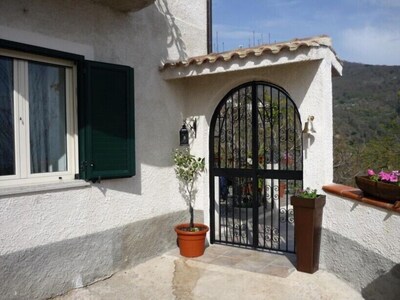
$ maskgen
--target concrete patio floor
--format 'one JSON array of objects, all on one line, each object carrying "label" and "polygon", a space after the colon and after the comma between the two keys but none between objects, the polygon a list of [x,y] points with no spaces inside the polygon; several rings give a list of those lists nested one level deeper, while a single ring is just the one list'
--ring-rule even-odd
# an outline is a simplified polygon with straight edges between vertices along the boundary
[{"label": "concrete patio floor", "polygon": [[129,269],[118,272],[111,277],[93,284],[89,286],[71,291],[65,295],[54,298],[59,300],[80,299],[136,299],[176,299],[180,300],[199,299],[230,299],[352,299],[363,299],[360,293],[332,274],[321,270],[311,275],[296,271],[294,266],[295,256],[291,255],[274,254],[218,245],[212,245],[206,249],[206,253],[202,257],[191,259],[180,257],[178,249],[168,252]]}]

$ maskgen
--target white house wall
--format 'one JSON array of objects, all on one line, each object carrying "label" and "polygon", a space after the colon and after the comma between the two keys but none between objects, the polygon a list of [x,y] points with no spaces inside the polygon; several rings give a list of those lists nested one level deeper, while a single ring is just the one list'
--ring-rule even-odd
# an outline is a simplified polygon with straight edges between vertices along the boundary
[{"label": "white house wall", "polygon": [[321,246],[321,266],[336,274],[353,285],[356,289],[360,290],[366,299],[397,299],[400,294],[400,287],[399,283],[400,277],[400,236],[398,230],[400,226],[400,217],[397,213],[375,207],[356,201],[342,198],[332,194],[328,194],[323,217],[323,226]]},{"label": "white house wall", "polygon": [[[236,72],[226,72],[205,76],[188,77],[182,80],[185,85],[185,115],[189,117],[194,116],[199,118],[197,137],[191,140],[193,153],[209,158],[209,127],[213,113],[218,104],[231,89],[249,81],[266,81],[284,88],[290,95],[299,109],[303,127],[309,115],[315,116],[314,125],[316,133],[309,137],[304,136],[304,157],[303,164],[304,186],[318,189],[318,193],[324,193],[321,186],[332,183],[333,177],[333,145],[331,60],[327,54],[326,59],[309,61]],[[324,211],[321,248],[321,267],[329,270],[350,283],[368,299],[395,299],[400,294],[399,279],[399,262],[400,254],[398,246],[400,242],[398,231],[400,219],[397,214],[354,201],[328,194]],[[209,173],[201,179],[204,188],[200,189],[198,208],[204,209],[205,219],[209,223]]]},{"label": "white house wall", "polygon": [[[329,139],[332,135],[332,92],[330,83],[331,77],[331,66],[329,61],[317,60],[313,61],[276,66],[272,66],[262,69],[250,70],[180,79],[184,83],[185,91],[183,95],[185,103],[185,117],[198,117],[198,124],[197,137],[191,139],[191,148],[193,154],[204,157],[209,161],[209,127],[213,113],[218,104],[231,89],[246,82],[259,80],[273,83],[285,89],[291,96],[298,107],[303,125],[309,115],[315,115],[315,125],[317,132],[304,152],[304,185],[318,188],[320,192],[323,185],[332,182],[333,175],[332,164],[333,158],[332,143]],[[208,171],[202,178],[196,205],[197,209],[204,210],[204,220],[208,225],[210,221],[209,174]]]},{"label": "white house wall", "polygon": [[[199,123],[197,137],[192,140],[192,152],[198,155],[205,156],[208,162],[209,140],[209,127],[213,113],[218,104],[231,89],[243,83],[258,80],[273,83],[285,89],[290,95],[298,107],[303,126],[309,115],[313,115],[315,119],[314,125],[317,132],[310,139],[304,138],[304,186],[308,186],[322,190],[322,186],[332,182],[333,178],[332,163],[333,159],[332,146],[332,107],[331,64],[324,60],[314,61],[267,67],[263,69],[250,70],[233,73],[226,73],[182,79],[186,88],[185,101],[185,113],[187,117],[195,116],[199,118]],[[198,203],[200,209],[204,209],[207,221],[209,204],[208,187],[209,182],[208,173],[203,178],[204,189],[200,189],[199,198],[203,200]]]},{"label": "white house wall", "polygon": [[[135,13],[122,13],[88,0],[51,1],[0,1],[0,38],[32,45],[84,55],[86,59],[133,66],[135,70],[136,155],[137,175],[127,179],[104,180],[99,184],[52,191],[37,191],[16,195],[4,195],[0,197],[0,295],[7,299],[34,298],[46,298],[111,275],[117,270],[139,262],[175,246],[174,224],[187,220],[186,206],[178,191],[178,184],[173,170],[171,152],[179,143],[178,134],[183,114],[184,104],[181,92],[181,83],[166,83],[159,74],[158,67],[162,59],[174,59],[206,53],[206,0],[158,0],[155,4]],[[189,16],[189,21],[182,21]]]},{"label": "white house wall", "polygon": [[[281,53],[273,61],[259,61],[257,68],[250,70],[224,64],[219,74],[211,74],[206,70],[203,75],[183,78],[173,75],[169,81],[159,69],[161,60],[177,60],[206,53],[206,0],[157,0],[155,4],[135,13],[122,13],[88,0],[42,1],[7,0],[0,2],[0,38],[17,42],[83,55],[86,59],[133,66],[135,71],[136,176],[128,179],[104,180],[100,183],[79,186],[51,191],[33,191],[27,193],[0,196],[0,295],[7,299],[34,298],[46,298],[112,275],[115,271],[140,262],[175,246],[174,224],[187,220],[186,206],[178,190],[178,184],[173,170],[171,151],[179,145],[178,134],[183,117],[198,117],[197,137],[191,140],[192,153],[208,158],[210,124],[212,115],[217,105],[230,90],[243,83],[255,80],[270,82],[285,89],[297,105],[303,126],[309,115],[314,116],[315,135],[304,138],[304,186],[321,189],[323,185],[331,183],[333,178],[332,115],[332,64],[341,69],[329,48],[321,48],[309,52],[317,55],[311,60],[303,59],[308,52],[303,49],[293,58],[293,53]],[[336,221],[336,212],[352,208],[335,206],[327,205],[327,213],[324,217],[324,227],[333,233],[323,239],[323,251],[334,246],[337,233],[367,248],[372,236],[345,235],[350,231],[341,232]],[[203,219],[209,225],[209,178],[207,173],[200,179],[197,205],[197,219]],[[324,252],[323,261],[328,268],[334,261],[334,253]],[[368,219],[368,213],[360,210],[363,218]],[[393,226],[391,218],[386,224]],[[384,217],[378,214],[373,220]]]}]

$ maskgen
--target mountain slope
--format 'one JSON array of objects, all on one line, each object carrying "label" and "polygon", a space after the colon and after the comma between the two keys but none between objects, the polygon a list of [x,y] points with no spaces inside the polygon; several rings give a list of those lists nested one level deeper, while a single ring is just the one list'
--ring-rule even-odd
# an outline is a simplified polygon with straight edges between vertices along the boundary
[{"label": "mountain slope", "polygon": [[345,62],[344,65],[343,76],[334,78],[333,83],[333,92],[334,132],[344,138],[348,139],[350,144],[356,144],[363,143],[382,134],[384,129],[381,127],[391,120],[395,120],[400,115],[400,66],[376,66]]},{"label": "mountain slope", "polygon": [[366,168],[372,168],[379,169],[383,167],[392,168],[400,168],[400,66],[376,66],[345,62],[342,77],[334,78],[333,83],[334,160],[334,179],[336,183],[354,184],[353,176],[366,173]]}]

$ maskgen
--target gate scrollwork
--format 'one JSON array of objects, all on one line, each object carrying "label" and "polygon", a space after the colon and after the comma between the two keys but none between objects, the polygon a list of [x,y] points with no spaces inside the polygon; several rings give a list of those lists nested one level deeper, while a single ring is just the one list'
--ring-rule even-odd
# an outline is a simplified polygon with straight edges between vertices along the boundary
[{"label": "gate scrollwork", "polygon": [[302,187],[302,155],[303,151],[300,115],[294,102],[284,88],[265,82],[249,82],[231,90],[218,105],[211,120],[210,129],[210,173],[211,241],[260,248],[290,252],[294,252],[294,221],[293,210],[289,203],[290,196],[294,187]]}]

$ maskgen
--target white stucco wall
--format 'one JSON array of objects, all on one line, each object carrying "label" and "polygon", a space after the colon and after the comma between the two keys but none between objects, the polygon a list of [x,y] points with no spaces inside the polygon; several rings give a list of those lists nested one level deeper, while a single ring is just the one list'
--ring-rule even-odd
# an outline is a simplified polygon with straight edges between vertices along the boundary
[{"label": "white stucco wall", "polygon": [[[288,92],[298,107],[303,125],[309,115],[313,115],[316,133],[308,139],[304,138],[304,186],[321,189],[323,185],[332,182],[333,175],[332,132],[332,91],[331,78],[333,55],[329,48],[321,49],[325,53],[309,50],[321,56],[312,60],[302,58],[292,63],[285,63],[293,59],[293,53],[280,53],[279,61],[286,64],[273,64],[250,70],[238,70],[218,74],[166,81],[158,69],[161,61],[179,59],[206,53],[206,0],[157,0],[155,4],[135,13],[121,13],[87,0],[54,1],[50,0],[34,1],[0,1],[0,38],[13,41],[84,55],[86,59],[95,60],[132,66],[135,70],[136,150],[137,176],[126,179],[104,180],[99,184],[55,191],[34,192],[16,195],[0,196],[0,266],[2,258],[10,262],[10,270],[3,276],[11,282],[15,281],[11,274],[21,259],[26,264],[38,265],[44,268],[43,275],[35,275],[38,282],[44,281],[49,284],[42,287],[44,291],[59,281],[70,281],[69,285],[58,287],[54,293],[94,281],[98,273],[103,276],[111,275],[114,270],[122,266],[126,253],[135,251],[144,257],[154,247],[160,251],[156,242],[144,249],[140,248],[144,234],[138,231],[133,238],[129,233],[142,228],[150,235],[172,230],[171,220],[162,216],[171,214],[173,220],[181,218],[173,213],[185,211],[186,206],[179,192],[172,164],[172,150],[178,146],[178,133],[183,118],[198,117],[198,127],[197,138],[191,141],[192,153],[205,157],[208,164],[209,138],[209,127],[212,115],[218,103],[233,88],[243,83],[255,80],[267,81],[282,87]],[[90,266],[75,266],[70,269],[71,276],[51,282],[45,275],[56,271],[60,266],[47,265],[36,257],[43,252],[49,261],[59,248],[68,248],[68,244],[76,244],[70,252],[86,249],[103,249],[97,260],[86,263],[92,265],[108,263],[102,270],[87,270]],[[204,210],[205,223],[209,225],[209,178],[207,173],[200,178],[197,209]],[[28,281],[35,271],[25,272],[23,268],[15,276],[26,273]],[[301,49],[298,55],[310,55]],[[145,223],[158,218],[159,222]],[[324,220],[335,217],[325,215]],[[18,296],[18,285],[14,287]]]},{"label": "white stucco wall", "polygon": [[[323,223],[323,227],[340,235],[346,238],[357,242],[364,248],[369,250],[397,263],[400,263],[400,236],[398,230],[400,227],[400,214],[362,203],[354,200],[346,199],[330,194],[328,196],[324,210]],[[329,250],[333,252],[337,252],[334,248]]]},{"label": "white stucco wall", "polygon": [[[158,68],[162,59],[174,59],[206,53],[206,0],[159,0],[153,5],[135,13],[122,13],[88,0],[53,1],[49,0],[37,1],[0,1],[0,38],[12,41],[83,55],[86,59],[126,65],[135,68],[136,176],[125,179],[106,180],[89,186],[53,191],[38,191],[22,194],[0,196],[0,262],[12,259],[21,260],[21,254],[29,265],[29,259],[24,253],[37,250],[44,253],[53,246],[68,241],[78,241],[87,237],[159,217],[170,214],[173,218],[180,219],[176,212],[185,212],[186,206],[179,192],[172,164],[172,150],[179,145],[178,131],[181,125],[184,107],[181,94],[181,83],[168,84],[161,77]],[[36,282],[55,280],[56,276],[46,276],[47,273],[59,273],[54,265],[49,271],[45,263],[36,258],[32,258],[32,267],[37,263],[43,267],[43,273],[22,271],[29,276],[43,277]],[[14,266],[9,271],[2,267],[2,275],[13,283],[12,273],[19,265],[13,261]],[[162,219],[164,223],[155,226],[163,226],[158,232],[173,231],[173,225]],[[89,274],[86,279],[74,282],[72,286],[87,283],[96,279],[96,275]],[[116,267],[111,265],[100,276],[110,275]],[[134,245],[140,243],[140,233],[136,239],[129,242]],[[150,250],[144,249],[142,256],[155,254]],[[85,273],[84,266],[77,266],[76,272]],[[110,249],[108,260],[116,262]],[[111,249],[117,247],[110,241],[101,241],[110,244]],[[4,280],[0,288],[8,289]],[[18,286],[12,294],[18,296]],[[170,238],[169,244],[174,245],[174,239]],[[40,294],[46,298],[50,294]]]},{"label": "white stucco wall", "polygon": [[[178,81],[183,81],[186,89],[184,96],[185,100],[185,116],[190,117],[194,116],[199,118],[197,138],[192,140],[192,150],[195,154],[205,156],[208,163],[209,139],[209,127],[212,115],[217,105],[231,89],[243,83],[258,80],[270,82],[282,87],[289,93],[298,107],[303,126],[309,115],[313,115],[315,119],[314,125],[317,132],[308,141],[304,137],[304,187],[308,186],[322,190],[322,186],[332,182],[333,174],[332,164],[333,158],[331,137],[332,133],[332,110],[331,65],[329,60],[317,60],[257,69],[181,79]],[[208,220],[209,198],[208,189],[209,181],[208,173],[202,178],[204,186],[200,191],[198,204],[199,208],[203,209]]]},{"label": "white stucco wall", "polygon": [[380,208],[356,201],[331,194],[327,194],[326,204],[324,209],[321,248],[321,267],[333,272],[353,285],[356,289],[360,290],[366,299],[397,299],[400,294],[400,278],[398,273],[400,264],[400,236],[398,230],[400,223],[400,217],[399,213]]},{"label": "white stucco wall", "polygon": [[[166,1],[162,0],[139,12],[129,14],[121,13],[88,1],[1,1],[0,6],[0,38],[83,55],[88,59],[127,65],[135,68],[136,147],[137,163],[137,176],[129,179],[107,180],[87,188],[5,197],[0,198],[0,223],[1,233],[0,255],[26,248],[53,242],[107,229],[169,212],[185,209],[184,203],[180,198],[172,167],[171,150],[178,146],[178,132],[182,117],[183,104],[179,96],[179,89],[169,86],[162,80],[158,71],[161,58],[175,59],[180,56],[195,55],[206,52],[206,1],[199,0],[188,2],[176,0]],[[188,21],[183,21],[189,16]]]},{"label": "white stucco wall", "polygon": [[[183,117],[199,116],[198,137],[193,141],[192,148],[194,153],[208,158],[209,124],[213,112],[217,104],[229,90],[242,83],[254,80],[264,80],[278,85],[287,90],[298,106],[303,124],[309,115],[314,115],[316,134],[305,142],[304,163],[304,185],[319,188],[332,181],[332,122],[331,63],[329,59],[300,62],[208,76],[171,81],[164,81],[157,69],[162,59],[180,59],[206,53],[206,1],[159,1],[144,10],[130,14],[121,13],[88,1],[81,1],[71,1],[56,3],[52,1],[4,1],[0,3],[2,14],[0,20],[0,38],[80,54],[90,59],[135,66],[137,175],[132,179],[106,180],[89,188],[26,195],[3,197],[0,201],[7,204],[2,208],[7,220],[1,225],[10,228],[4,235],[0,254],[107,229],[169,212],[185,209],[184,203],[180,199],[171,163],[171,152],[178,144],[177,132]],[[208,192],[208,175],[202,177],[197,207],[208,212],[209,201]],[[62,228],[63,233],[28,239],[22,238],[20,243],[11,242],[11,237],[18,233],[22,236],[37,236],[37,232],[50,227],[56,232]],[[19,210],[21,215],[31,212],[21,224],[11,219]],[[65,212],[69,206],[78,207],[79,215]],[[288,61],[293,53],[280,54],[280,62]],[[37,220],[46,219],[47,226]],[[64,220],[70,225],[64,230]],[[38,224],[28,229],[28,223]],[[94,224],[82,228],[79,224]],[[148,46],[142,41],[151,41]],[[74,200],[69,200],[75,192]]]},{"label": "white stucco wall", "polygon": [[[212,115],[217,105],[231,89],[243,83],[253,81],[267,81],[282,87],[291,95],[299,110],[303,126],[309,115],[315,116],[314,125],[316,133],[309,137],[304,136],[303,168],[305,187],[317,188],[319,193],[323,193],[322,186],[333,182],[333,168],[332,87],[331,78],[333,55],[329,49],[325,54],[324,59],[299,62],[280,65],[272,65],[249,70],[222,71],[212,75],[189,75],[185,78],[171,80],[183,81],[185,86],[185,116],[190,117],[194,116],[199,118],[197,138],[192,140],[192,149],[195,154],[205,156],[208,161],[210,123]],[[328,194],[323,219],[323,236],[321,246],[321,268],[325,268],[348,281],[366,297],[376,297],[388,299],[400,293],[398,271],[400,259],[400,238],[398,231],[400,219],[398,214],[375,208],[368,205],[334,196]],[[209,222],[209,173],[201,179],[204,188],[200,189],[199,206],[204,210],[206,222]]]}]

